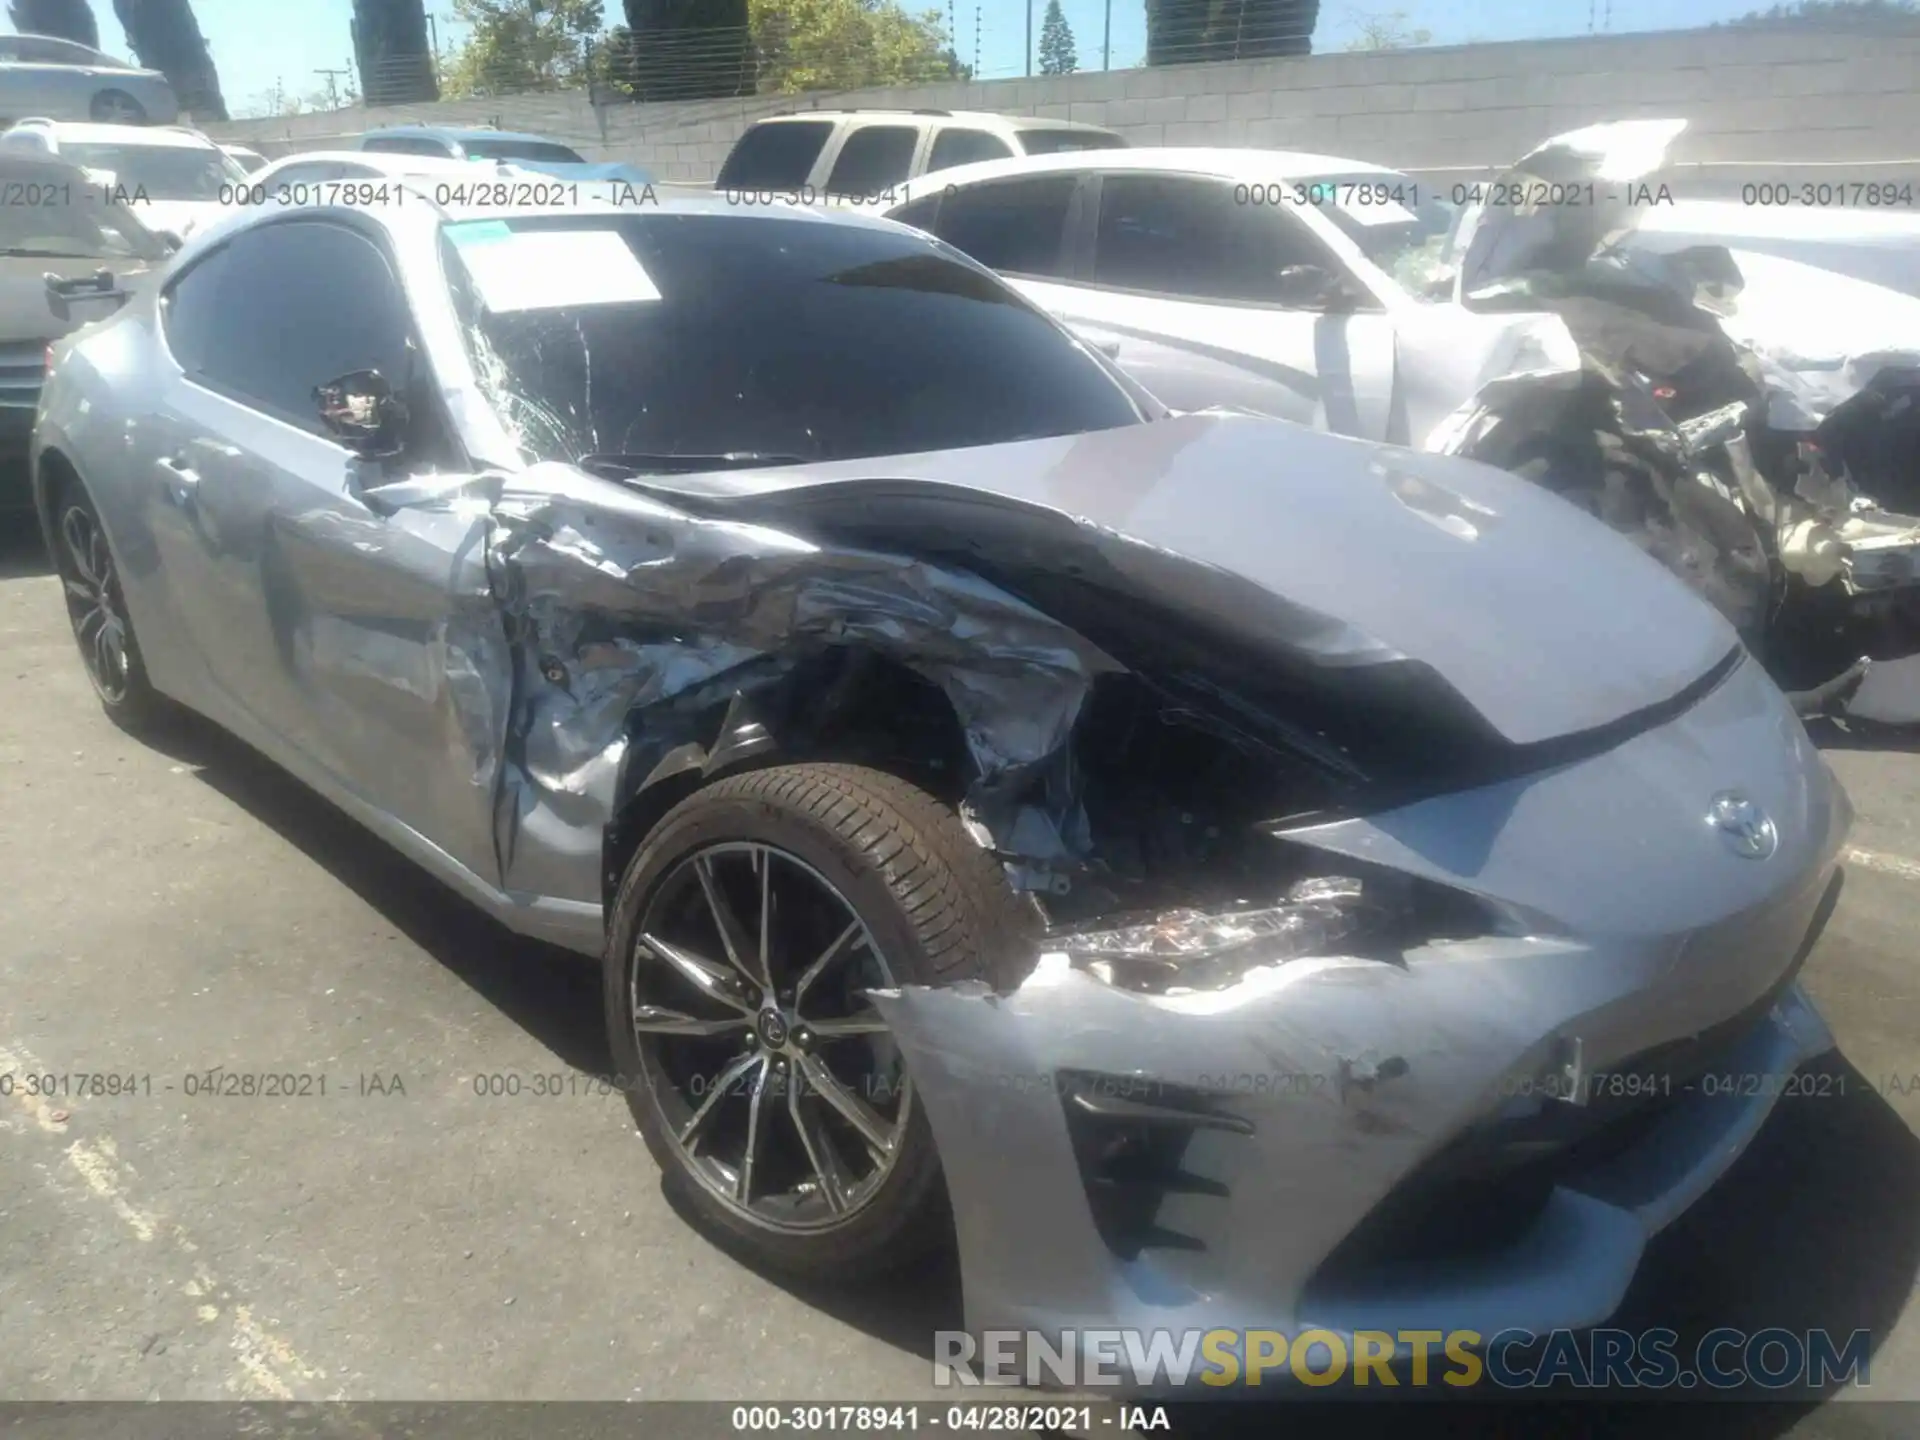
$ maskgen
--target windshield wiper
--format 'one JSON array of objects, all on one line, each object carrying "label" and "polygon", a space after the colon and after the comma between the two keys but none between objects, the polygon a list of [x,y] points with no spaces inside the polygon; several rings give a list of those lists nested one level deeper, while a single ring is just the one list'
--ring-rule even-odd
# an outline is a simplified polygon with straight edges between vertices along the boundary
[{"label": "windshield wiper", "polygon": [[807,463],[805,457],[770,452],[739,451],[711,454],[659,454],[639,452],[590,453],[579,457],[575,462],[580,468],[607,478],[633,477],[648,474],[692,473]]},{"label": "windshield wiper", "polygon": [[95,253],[79,252],[33,247],[0,247],[0,257],[9,258],[46,258],[100,260],[109,258]]}]

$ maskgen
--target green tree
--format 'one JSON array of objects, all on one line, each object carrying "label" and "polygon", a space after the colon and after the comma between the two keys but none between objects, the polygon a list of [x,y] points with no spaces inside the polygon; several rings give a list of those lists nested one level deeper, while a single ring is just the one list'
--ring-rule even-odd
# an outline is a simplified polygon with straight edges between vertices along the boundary
[{"label": "green tree", "polygon": [[938,11],[910,14],[895,0],[750,0],[751,29],[759,59],[759,89],[781,92],[851,89],[933,82],[952,78],[951,49]]},{"label": "green tree", "polygon": [[1763,11],[1754,11],[1729,23],[1736,26],[1789,26],[1909,34],[1920,32],[1920,0],[1793,0],[1793,3],[1777,4]]},{"label": "green tree", "polygon": [[750,27],[749,0],[624,0],[625,25],[617,25],[600,48],[595,79],[635,99],[659,101],[748,95],[754,93],[756,73]]},{"label": "green tree", "polygon": [[113,8],[135,57],[143,65],[163,72],[183,109],[196,120],[224,121],[229,117],[214,61],[189,0],[113,0]]},{"label": "green tree", "polygon": [[1061,6],[1060,0],[1048,0],[1042,23],[1039,46],[1040,72],[1047,75],[1071,74],[1077,70],[1078,64],[1074,38]]},{"label": "green tree", "polygon": [[87,0],[11,0],[7,12],[18,33],[52,36],[69,40],[98,50],[100,43],[97,22]]},{"label": "green tree", "polygon": [[581,88],[587,84],[593,40],[603,26],[602,0],[453,0],[454,17],[470,29],[468,40],[449,58],[442,75],[441,92],[448,97],[502,95]]},{"label": "green tree", "polygon": [[439,96],[423,0],[353,0],[350,28],[360,80],[370,105],[391,105],[438,100]]},{"label": "green tree", "polygon": [[1432,42],[1432,32],[1423,28],[1409,28],[1406,23],[1408,16],[1406,11],[1394,11],[1383,14],[1357,13],[1359,35],[1344,48],[1352,52],[1388,50],[1422,46]]}]

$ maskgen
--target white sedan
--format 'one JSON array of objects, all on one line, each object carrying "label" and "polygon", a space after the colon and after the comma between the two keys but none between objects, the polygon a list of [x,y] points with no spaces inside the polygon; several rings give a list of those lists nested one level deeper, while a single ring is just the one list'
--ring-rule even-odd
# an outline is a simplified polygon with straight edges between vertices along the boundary
[{"label": "white sedan", "polygon": [[[1069,153],[957,167],[921,182],[887,216],[932,232],[992,268],[1109,355],[1173,408],[1242,407],[1363,438],[1423,447],[1439,426],[1492,382],[1510,375],[1578,369],[1580,356],[1565,323],[1552,314],[1461,303],[1459,205],[1497,193],[1489,186],[1434,185],[1377,165],[1311,153],[1190,147]],[[1584,237],[1649,230],[1642,249],[1665,252],[1685,243],[1729,244],[1746,283],[1727,332],[1811,377],[1844,370],[1847,359],[1920,345],[1920,300],[1795,258],[1741,248],[1741,237],[1699,233],[1715,216],[1697,203],[1678,204],[1657,186],[1574,178],[1555,186],[1541,224],[1576,222]],[[1654,170],[1679,122],[1636,122],[1592,131],[1628,135]]]},{"label": "white sedan", "polygon": [[[1812,708],[1847,702],[1850,714],[1920,721],[1920,656],[1896,699],[1886,692],[1901,672],[1880,663],[1856,699],[1841,692],[1862,672],[1851,660],[1909,661],[1908,615],[1920,611],[1920,488],[1897,457],[1920,366],[1920,298],[1784,254],[1743,248],[1740,234],[1699,233],[1715,219],[1658,180],[1683,121],[1643,120],[1596,126],[1547,141],[1494,183],[1435,187],[1384,167],[1322,155],[1205,148],[1130,149],[992,162],[940,172],[884,214],[931,232],[995,270],[1175,409],[1243,408],[1361,439],[1472,456],[1530,474],[1612,522],[1713,599]],[[1846,624],[1828,627],[1794,605],[1793,628],[1774,624],[1792,577],[1840,593]],[[1830,258],[1862,222],[1839,217],[1812,251]],[[1750,458],[1740,428],[1762,413],[1765,449]],[[1635,233],[1654,215],[1666,222],[1643,240]]]},{"label": "white sedan", "polygon": [[274,161],[251,174],[242,188],[248,193],[235,203],[295,203],[289,198],[333,183],[390,180],[411,176],[472,175],[477,169],[494,170],[484,162],[406,154],[341,150],[297,152]]},{"label": "white sedan", "polygon": [[1253,150],[1146,148],[1060,154],[959,167],[923,181],[889,217],[927,229],[1004,275],[1018,289],[1109,354],[1176,410],[1232,405],[1360,437],[1415,445],[1488,381],[1520,370],[1578,365],[1566,327],[1548,315],[1477,314],[1456,303],[1424,299],[1419,280],[1447,237],[1454,209],[1433,187],[1382,167],[1327,156]]}]

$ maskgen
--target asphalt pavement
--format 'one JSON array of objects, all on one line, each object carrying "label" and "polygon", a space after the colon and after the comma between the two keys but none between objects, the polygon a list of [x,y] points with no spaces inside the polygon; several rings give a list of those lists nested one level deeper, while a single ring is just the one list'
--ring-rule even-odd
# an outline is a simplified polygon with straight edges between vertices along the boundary
[{"label": "asphalt pavement", "polygon": [[[666,1201],[620,1097],[590,1082],[608,1067],[592,965],[502,931],[239,743],[194,723],[142,744],[106,721],[88,687],[36,539],[16,532],[0,548],[0,1073],[115,1077],[120,1095],[0,1096],[0,1400],[932,1399],[931,1332],[959,1324],[959,1284],[950,1269],[863,1293],[801,1291],[748,1270],[692,1232]],[[1723,1413],[1690,1431],[1850,1436],[1920,1429],[1920,1315],[1910,1316],[1920,1243],[1920,749],[1839,742],[1830,753],[1859,810],[1847,887],[1806,977],[1841,1042],[1825,1093],[1788,1098],[1722,1185],[1656,1243],[1620,1323],[1872,1332],[1871,1382],[1819,1407]],[[285,1096],[209,1094],[194,1078],[213,1072],[302,1077]]]}]

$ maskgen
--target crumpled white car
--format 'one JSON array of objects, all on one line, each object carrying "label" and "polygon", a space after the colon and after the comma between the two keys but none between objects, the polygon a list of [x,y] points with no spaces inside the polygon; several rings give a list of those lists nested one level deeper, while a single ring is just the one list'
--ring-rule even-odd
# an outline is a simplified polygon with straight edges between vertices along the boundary
[{"label": "crumpled white car", "polygon": [[[888,212],[987,262],[1177,409],[1244,408],[1359,437],[1505,462],[1599,512],[1706,592],[1815,710],[1850,702],[1868,669],[1849,662],[1902,658],[1920,648],[1910,604],[1920,524],[1903,515],[1904,393],[1861,393],[1920,367],[1920,299],[1783,253],[1704,243],[1715,214],[1660,181],[1681,119],[1604,124],[1550,139],[1493,182],[1437,187],[1383,167],[1326,156],[1234,149],[1141,149],[996,162],[945,171]],[[1920,688],[1895,701],[1878,674],[1854,713],[1885,719],[1920,718]],[[1612,503],[1623,482],[1608,453],[1625,423],[1640,451],[1631,505]],[[1532,429],[1590,442],[1578,460],[1519,443],[1516,396]],[[1724,452],[1729,407],[1753,413],[1758,456]],[[1819,460],[1822,427],[1848,433],[1851,458]],[[1653,407],[1629,425],[1613,412],[1623,386]],[[1810,241],[1806,220],[1795,253],[1832,257],[1848,245]],[[1832,221],[1842,238],[1861,228],[1857,215]]]}]

